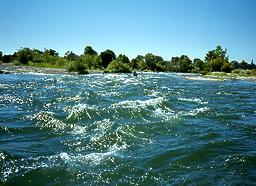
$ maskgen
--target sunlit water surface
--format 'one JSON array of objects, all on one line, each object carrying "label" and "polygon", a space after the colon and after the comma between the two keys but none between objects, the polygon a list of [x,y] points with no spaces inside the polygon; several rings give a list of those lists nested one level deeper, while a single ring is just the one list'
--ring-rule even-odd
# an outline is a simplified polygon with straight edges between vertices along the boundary
[{"label": "sunlit water surface", "polygon": [[193,80],[186,79],[183,74],[144,73],[135,78],[129,74],[118,75],[108,74],[89,75],[84,76],[24,74],[0,75],[0,185],[106,185],[110,184],[159,185],[256,185],[256,82],[235,80],[213,81],[197,78]]}]

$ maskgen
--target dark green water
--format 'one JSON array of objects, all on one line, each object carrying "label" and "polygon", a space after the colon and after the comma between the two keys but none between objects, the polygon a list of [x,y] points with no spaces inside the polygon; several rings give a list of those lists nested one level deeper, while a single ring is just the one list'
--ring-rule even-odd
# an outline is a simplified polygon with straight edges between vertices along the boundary
[{"label": "dark green water", "polygon": [[25,74],[21,75],[0,75],[0,185],[137,185],[256,185],[256,82],[232,80],[223,81],[189,80],[178,74],[158,74],[148,73],[133,77],[129,75],[100,75],[78,76]]}]

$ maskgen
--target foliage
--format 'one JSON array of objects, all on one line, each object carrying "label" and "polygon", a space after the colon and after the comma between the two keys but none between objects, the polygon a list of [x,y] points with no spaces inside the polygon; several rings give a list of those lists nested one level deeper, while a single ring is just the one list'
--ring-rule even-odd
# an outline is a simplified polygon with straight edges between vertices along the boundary
[{"label": "foliage", "polygon": [[88,69],[93,70],[101,69],[101,58],[99,56],[95,55],[84,55],[83,57],[82,55],[82,60],[85,65],[86,65]]},{"label": "foliage", "polygon": [[149,53],[145,55],[145,61],[148,69],[153,71],[157,71],[157,64],[161,64],[163,62],[163,58],[159,56],[155,55],[151,53]]},{"label": "foliage", "polygon": [[188,56],[184,55],[182,55],[179,59],[180,68],[180,72],[190,72],[192,68],[192,62]]},{"label": "foliage", "polygon": [[221,46],[219,45],[218,45],[215,50],[208,51],[208,53],[206,55],[205,60],[207,63],[208,71],[221,71],[223,70],[230,71],[231,66],[228,65],[229,61],[228,63],[227,49],[223,50]]},{"label": "foliage", "polygon": [[84,54],[85,56],[88,55],[93,56],[94,55],[98,55],[98,53],[90,46],[86,46],[84,50]]},{"label": "foliage", "polygon": [[129,64],[127,64],[123,62],[118,60],[115,60],[111,62],[108,66],[106,70],[107,72],[114,73],[130,73],[131,71],[131,70],[128,65]]},{"label": "foliage", "polygon": [[200,60],[202,59],[196,58],[193,60],[193,64],[195,68],[196,72],[200,72],[204,70],[206,66],[204,62],[205,61]]},{"label": "foliage", "polygon": [[107,67],[110,63],[111,61],[116,60],[116,56],[114,52],[111,50],[108,49],[103,52],[101,52],[100,56],[102,64],[103,67],[106,68],[107,68]]},{"label": "foliage", "polygon": [[12,60],[12,55],[4,55],[2,58],[3,63],[10,63]]},{"label": "foliage", "polygon": [[188,56],[184,55],[183,55],[179,57],[172,57],[170,64],[169,70],[176,72],[191,72],[192,68],[192,62]]},{"label": "foliage", "polygon": [[233,66],[229,63],[225,62],[222,67],[221,70],[222,71],[228,73],[229,73],[233,70]]},{"label": "foliage", "polygon": [[44,51],[44,55],[49,56],[55,56],[55,57],[59,56],[59,53],[52,49],[45,49]]},{"label": "foliage", "polygon": [[126,56],[122,54],[120,54],[117,59],[117,61],[120,61],[124,63],[129,64],[130,62],[129,58]]},{"label": "foliage", "polygon": [[173,72],[178,72],[179,70],[179,57],[172,57],[171,60],[169,70]]},{"label": "foliage", "polygon": [[236,74],[240,76],[256,76],[256,69],[249,70],[247,69],[248,70],[240,69],[234,69],[234,71],[233,69],[231,73]]},{"label": "foliage", "polygon": [[32,61],[33,57],[32,50],[28,48],[21,48],[17,53],[18,59],[20,62],[20,63],[25,65],[28,64],[29,61]]},{"label": "foliage", "polygon": [[88,74],[87,67],[85,63],[80,59],[79,59],[75,61],[72,61],[68,66],[68,71],[71,72],[77,72],[79,74]]},{"label": "foliage", "polygon": [[64,58],[70,61],[74,61],[79,58],[79,56],[75,54],[75,53],[71,51],[67,51],[64,56]]},{"label": "foliage", "polygon": [[133,69],[146,70],[147,67],[146,64],[144,56],[140,55],[139,54],[136,58],[132,59],[130,63],[130,67]]},{"label": "foliage", "polygon": [[[236,61],[229,62],[227,53],[227,49],[222,49],[222,47],[218,46],[213,50],[207,51],[204,61],[196,57],[193,61],[186,55],[182,55],[179,57],[172,57],[170,61],[164,61],[162,57],[151,53],[146,54],[145,56],[139,55],[130,61],[126,55],[120,54],[117,58],[114,52],[108,49],[100,53],[100,55],[90,46],[86,46],[84,49],[84,53],[80,56],[71,51],[67,51],[63,57],[58,55],[60,54],[53,49],[44,49],[43,51],[36,49],[22,48],[10,55],[3,55],[0,50],[0,61],[7,63],[11,62],[17,65],[29,65],[39,67],[64,68],[68,68],[69,71],[76,71],[82,74],[87,72],[87,70],[105,70],[109,72],[130,72],[131,70],[150,71],[161,71],[184,72],[184,73],[191,72],[206,74],[209,72],[225,72],[229,73],[234,69],[240,68],[243,69],[256,69],[256,65],[252,61],[250,64],[244,60],[240,63]],[[250,71],[238,71],[242,74],[251,74],[255,72],[255,70]]]}]

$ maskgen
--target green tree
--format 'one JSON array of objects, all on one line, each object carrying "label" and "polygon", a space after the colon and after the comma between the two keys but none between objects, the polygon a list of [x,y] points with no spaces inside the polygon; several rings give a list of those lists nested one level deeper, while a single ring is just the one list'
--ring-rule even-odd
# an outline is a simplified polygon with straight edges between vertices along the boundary
[{"label": "green tree", "polygon": [[27,48],[21,48],[17,53],[18,60],[20,63],[26,65],[24,64],[28,64],[29,61],[32,61],[33,57],[33,53],[31,49]]},{"label": "green tree", "polygon": [[32,61],[35,63],[39,63],[43,62],[43,58],[44,60],[43,56],[44,58],[43,53],[43,52],[38,49],[33,49],[32,52]]},{"label": "green tree", "polygon": [[56,51],[52,49],[45,49],[44,51],[44,55],[53,56],[57,57],[58,55],[59,57],[59,53]]},{"label": "green tree", "polygon": [[136,69],[145,70],[146,66],[145,60],[143,56],[142,55],[138,55],[136,58],[132,59],[130,63],[130,67],[133,69]]},{"label": "green tree", "polygon": [[221,71],[223,66],[226,63],[230,63],[228,62],[227,49],[223,50],[221,46],[219,45],[218,45],[215,50],[208,51],[207,55],[206,53],[205,61],[207,62],[208,70],[211,71]]},{"label": "green tree", "polygon": [[87,68],[91,70],[95,69],[93,70],[101,69],[101,60],[99,56],[95,55],[84,55],[83,57],[82,55],[82,60],[85,65],[86,63]]},{"label": "green tree", "polygon": [[195,67],[198,72],[199,70],[199,72],[204,70],[205,69],[205,65],[204,61],[200,60],[202,59],[196,58],[193,60],[194,67]]},{"label": "green tree", "polygon": [[4,55],[2,58],[3,63],[10,63],[11,61],[11,55]]},{"label": "green tree", "polygon": [[116,60],[116,56],[114,52],[111,50],[108,49],[103,52],[101,52],[100,57],[102,64],[103,67],[106,68],[107,68],[107,67],[110,63],[111,61]]},{"label": "green tree", "polygon": [[179,57],[173,57],[171,58],[170,67],[170,71],[175,72],[179,72],[180,66],[179,61]]},{"label": "green tree", "polygon": [[241,60],[243,61],[240,63],[240,66],[244,69],[246,69],[247,65],[248,67],[249,65],[245,60]]},{"label": "green tree", "polygon": [[231,64],[234,69],[237,69],[239,67],[239,63],[237,61],[233,60],[232,62],[231,60]]},{"label": "green tree", "polygon": [[163,58],[159,56],[155,55],[151,53],[149,53],[145,55],[145,60],[146,64],[149,69],[149,70],[156,71],[157,69],[157,63],[159,63],[163,62]]},{"label": "green tree", "polygon": [[117,59],[117,60],[127,64],[131,63],[130,62],[130,61],[128,57],[122,54],[120,54]]},{"label": "green tree", "polygon": [[106,71],[112,73],[130,73],[131,71],[131,70],[128,65],[128,64],[118,60],[114,60],[111,62],[110,63],[107,68]]},{"label": "green tree", "polygon": [[229,63],[225,62],[222,67],[221,70],[222,71],[228,73],[229,73],[234,69],[232,65]]},{"label": "green tree", "polygon": [[167,61],[161,60],[157,62],[156,65],[156,71],[161,72],[167,71],[168,69],[168,63],[170,62]]},{"label": "green tree", "polygon": [[183,55],[179,58],[180,70],[179,68],[180,72],[190,72],[192,68],[192,62],[188,56],[184,55]]},{"label": "green tree", "polygon": [[215,50],[208,51],[207,55],[206,53],[205,61],[208,63],[217,58],[223,59],[224,60],[228,60],[227,51],[227,49],[221,49],[223,48],[219,45],[218,44]]},{"label": "green tree", "polygon": [[78,59],[79,56],[77,55],[72,51],[67,51],[64,56],[64,58],[68,59],[66,60],[75,61],[77,59]]},{"label": "green tree", "polygon": [[77,72],[79,74],[88,74],[87,67],[86,65],[81,58],[76,59],[75,61],[71,61],[69,64],[68,69],[68,71],[72,72],[73,71]]},{"label": "green tree", "polygon": [[98,53],[90,46],[86,46],[84,49],[84,53],[85,57],[87,55],[98,55]]}]

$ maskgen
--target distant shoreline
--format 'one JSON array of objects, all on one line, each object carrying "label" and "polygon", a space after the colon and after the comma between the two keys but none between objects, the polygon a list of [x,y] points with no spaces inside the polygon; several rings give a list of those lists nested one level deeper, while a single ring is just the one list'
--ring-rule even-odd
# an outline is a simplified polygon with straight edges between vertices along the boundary
[{"label": "distant shoreline", "polygon": [[[23,66],[18,66],[8,63],[2,63],[4,64],[0,64],[0,74],[14,74],[33,73],[52,74],[64,74],[75,75],[78,73],[76,72],[69,72],[69,71],[65,69],[51,68],[43,67]],[[189,76],[189,73],[188,76],[184,79],[193,80],[203,80],[218,81],[222,81],[230,79],[241,80],[249,80],[256,81],[256,77],[252,76],[244,77],[246,76],[235,76],[230,73],[226,73],[226,75],[221,75],[223,76],[218,75],[218,72],[210,75],[198,75],[198,77]],[[89,71],[89,74],[99,74],[104,72],[96,71]]]}]

